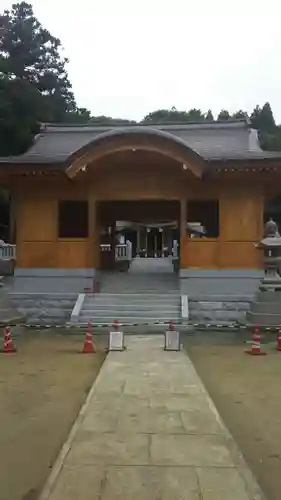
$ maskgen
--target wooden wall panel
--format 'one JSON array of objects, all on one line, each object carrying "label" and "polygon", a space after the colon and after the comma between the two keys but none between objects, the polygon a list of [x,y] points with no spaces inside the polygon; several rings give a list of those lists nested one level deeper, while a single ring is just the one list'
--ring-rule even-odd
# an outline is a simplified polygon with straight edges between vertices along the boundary
[{"label": "wooden wall panel", "polygon": [[24,242],[20,241],[17,245],[17,258],[16,263],[17,267],[24,268],[53,268],[57,267],[56,242]]},{"label": "wooden wall panel", "polygon": [[204,239],[206,240],[200,239],[202,240],[186,240],[181,249],[181,267],[183,268],[210,269],[218,267],[218,248],[219,244],[218,240]]},{"label": "wooden wall panel", "polygon": [[[179,200],[220,198],[220,236],[218,240],[207,239],[197,240],[187,240],[184,233],[181,234],[181,268],[254,268],[261,267],[261,255],[251,244],[259,240],[262,234],[263,198],[258,187],[243,187],[243,180],[235,185],[227,183],[223,187],[221,182],[217,184],[196,180],[189,172],[185,172],[176,165],[170,168],[159,165],[133,165],[125,165],[116,165],[103,171],[94,171],[79,175],[75,181],[61,179],[43,180],[21,179],[15,193],[17,200],[17,267],[28,267],[89,268],[98,265],[99,255],[96,214],[96,200],[129,200],[174,199]],[[89,240],[57,240],[57,199],[90,199],[91,214],[89,221]]]},{"label": "wooden wall panel", "polygon": [[225,241],[257,241],[262,237],[263,215],[263,201],[262,196],[258,193],[244,192],[240,193],[238,190],[236,193],[226,191],[220,198],[220,240]]},{"label": "wooden wall panel", "polygon": [[218,263],[220,268],[235,269],[235,268],[244,269],[258,269],[263,267],[263,253],[255,248],[252,242],[239,242],[220,242],[219,246],[219,250]]},{"label": "wooden wall panel", "polygon": [[57,236],[57,203],[55,200],[41,199],[36,198],[32,199],[20,200],[17,205],[17,241],[54,241]]},{"label": "wooden wall panel", "polygon": [[253,242],[224,242],[217,240],[203,240],[185,240],[181,247],[181,268],[211,269],[215,269],[219,268],[224,269],[259,269],[263,267],[262,251],[261,252],[254,248]]},{"label": "wooden wall panel", "polygon": [[92,267],[92,262],[89,261],[89,253],[88,249],[89,245],[89,239],[83,240],[59,240],[57,244],[57,267],[62,268],[87,268]]}]

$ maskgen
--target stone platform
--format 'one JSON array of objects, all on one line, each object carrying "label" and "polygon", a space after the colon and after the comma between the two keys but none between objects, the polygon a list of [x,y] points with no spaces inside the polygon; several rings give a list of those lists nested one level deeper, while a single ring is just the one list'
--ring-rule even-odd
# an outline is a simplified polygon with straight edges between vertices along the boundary
[{"label": "stone platform", "polygon": [[163,336],[154,335],[153,337],[127,337],[127,351],[109,353],[82,409],[68,439],[63,448],[39,500],[220,500],[260,500],[264,498],[236,446],[221,420],[190,360],[184,352],[168,352],[163,350]]}]

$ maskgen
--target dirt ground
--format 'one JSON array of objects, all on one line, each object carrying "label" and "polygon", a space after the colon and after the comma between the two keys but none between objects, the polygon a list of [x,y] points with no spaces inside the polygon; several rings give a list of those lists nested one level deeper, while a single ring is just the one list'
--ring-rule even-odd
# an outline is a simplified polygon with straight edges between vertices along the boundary
[{"label": "dirt ground", "polygon": [[[94,355],[79,355],[83,341],[83,336],[46,332],[25,333],[16,342],[19,351],[14,355],[0,355],[0,500],[36,500],[40,491],[80,409],[105,357],[104,350],[106,337],[97,338],[101,353]],[[264,492],[268,500],[280,500],[281,482],[281,353],[276,352],[272,343],[265,346],[268,355],[264,357],[253,357],[243,354],[246,346],[238,336],[211,334],[204,334],[187,337],[184,342],[187,350],[227,426],[235,439]]]},{"label": "dirt ground", "polygon": [[85,355],[79,353],[83,344],[83,336],[54,334],[49,331],[44,333],[35,332],[22,335],[16,342],[18,349],[16,354],[8,355],[0,354],[0,500],[35,500],[40,491],[81,407],[105,357],[104,348],[105,338],[98,338],[101,353]]},{"label": "dirt ground", "polygon": [[264,346],[269,355],[262,357],[255,357],[249,356],[243,352],[248,347],[241,341],[237,342],[237,336],[231,341],[223,342],[221,337],[219,340],[209,341],[204,336],[199,341],[195,338],[188,338],[185,343],[185,347],[224,421],[240,448],[246,461],[252,470],[268,500],[280,500],[281,496],[281,392],[280,388],[281,378],[281,353],[276,352],[271,338],[270,343]]}]

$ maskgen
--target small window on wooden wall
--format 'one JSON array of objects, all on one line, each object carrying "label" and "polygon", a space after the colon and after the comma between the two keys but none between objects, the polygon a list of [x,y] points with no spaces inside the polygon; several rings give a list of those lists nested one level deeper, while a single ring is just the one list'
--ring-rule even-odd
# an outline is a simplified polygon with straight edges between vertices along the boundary
[{"label": "small window on wooden wall", "polygon": [[[217,238],[219,235],[219,200],[189,200],[187,206],[187,214],[188,222],[193,223],[199,223],[205,228],[205,232],[204,236],[211,238]],[[194,235],[196,236],[196,232]]]},{"label": "small window on wooden wall", "polygon": [[73,201],[68,200],[59,201],[58,208],[58,238],[84,238],[88,237],[88,202],[79,200]]}]

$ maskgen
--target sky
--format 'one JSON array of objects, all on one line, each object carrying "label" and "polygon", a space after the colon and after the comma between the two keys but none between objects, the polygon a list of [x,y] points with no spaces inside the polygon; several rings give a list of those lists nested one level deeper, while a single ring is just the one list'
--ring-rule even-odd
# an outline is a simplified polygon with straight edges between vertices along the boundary
[{"label": "sky", "polygon": [[[46,29],[62,41],[65,56],[69,58],[68,71],[78,106],[89,108],[93,116],[102,115],[139,120],[153,110],[175,107],[180,110],[199,108],[206,112],[210,107],[215,115],[223,108],[232,112],[242,109],[251,112],[255,105],[270,102],[277,122],[281,124],[281,32],[280,28],[281,0],[158,0],[80,0],[76,2],[68,0],[31,0],[36,15]],[[11,7],[12,1],[0,0],[1,11]]]}]

